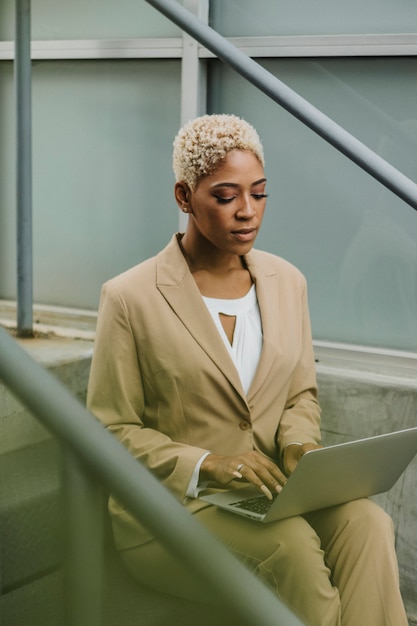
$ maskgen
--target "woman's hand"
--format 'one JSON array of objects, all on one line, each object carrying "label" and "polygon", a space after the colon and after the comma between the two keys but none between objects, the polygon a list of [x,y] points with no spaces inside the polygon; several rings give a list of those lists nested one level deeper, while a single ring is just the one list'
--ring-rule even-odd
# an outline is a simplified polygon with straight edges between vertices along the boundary
[{"label": "woman's hand", "polygon": [[285,447],[283,455],[283,466],[285,473],[289,476],[294,470],[302,456],[308,451],[316,449],[323,447],[322,446],[312,443],[301,444],[290,444]]},{"label": "woman's hand", "polygon": [[255,451],[232,456],[222,456],[211,454],[204,459],[200,469],[200,479],[203,481],[214,481],[222,485],[226,485],[234,479],[241,479],[253,484],[265,495],[272,500],[273,496],[280,492],[287,479],[286,477],[276,464],[259,452]]}]

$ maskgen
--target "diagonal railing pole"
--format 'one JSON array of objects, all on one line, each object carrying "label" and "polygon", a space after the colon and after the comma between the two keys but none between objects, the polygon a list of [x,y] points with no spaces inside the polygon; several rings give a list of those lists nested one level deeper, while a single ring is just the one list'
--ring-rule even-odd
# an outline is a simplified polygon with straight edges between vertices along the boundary
[{"label": "diagonal railing pole", "polygon": [[64,501],[65,571],[65,626],[102,626],[104,617],[103,606],[104,578],[103,574],[104,558],[104,530],[105,492],[97,478],[80,460],[75,452],[66,446],[63,450],[63,485]]},{"label": "diagonal railing pole", "polygon": [[16,35],[15,40],[15,74],[17,121],[16,187],[17,209],[17,334],[22,337],[33,336],[33,304],[32,217],[32,153],[31,94],[31,51],[30,0],[15,0]]},{"label": "diagonal railing pole", "polygon": [[244,53],[174,0],[145,0],[218,57],[315,132],[412,207],[417,210],[417,184],[411,180],[332,120]]},{"label": "diagonal railing pole", "polygon": [[111,493],[121,502],[174,554],[194,571],[236,615],[237,622],[246,626],[303,626],[302,622],[257,578],[248,570],[206,529],[196,521],[163,485],[141,464],[133,457],[113,435],[109,433],[55,377],[35,362],[31,358],[5,330],[0,328],[0,379],[39,420],[65,445],[75,452],[79,458],[94,475],[100,478]]}]

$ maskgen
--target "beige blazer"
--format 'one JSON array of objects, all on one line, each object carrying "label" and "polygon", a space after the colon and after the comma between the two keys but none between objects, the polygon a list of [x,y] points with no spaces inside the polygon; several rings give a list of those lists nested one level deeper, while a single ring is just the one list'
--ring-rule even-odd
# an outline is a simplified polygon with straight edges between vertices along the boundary
[{"label": "beige blazer", "polygon": [[[317,400],[315,371],[305,279],[296,268],[284,260],[269,253],[253,250],[244,258],[254,281],[262,319],[263,345],[258,370],[246,397],[236,369],[205,305],[174,236],[168,246],[155,257],[140,264],[103,285],[88,392],[88,407],[123,443],[141,461],[192,511],[208,505],[185,496],[196,463],[205,451],[227,456],[256,448],[278,462],[281,449],[289,442],[319,442],[320,411]],[[110,505],[117,544],[122,549],[149,541],[150,535],[112,500]]]}]

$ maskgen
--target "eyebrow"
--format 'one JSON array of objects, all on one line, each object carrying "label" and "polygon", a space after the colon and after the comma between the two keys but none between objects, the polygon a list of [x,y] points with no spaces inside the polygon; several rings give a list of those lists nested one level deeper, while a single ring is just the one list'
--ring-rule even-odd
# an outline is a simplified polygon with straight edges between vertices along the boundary
[{"label": "eyebrow", "polygon": [[[212,188],[214,189],[222,187],[223,187],[237,188],[241,186],[235,183],[227,182],[216,183]],[[267,182],[267,178],[263,178],[257,181],[256,181],[251,184],[251,187]]]}]

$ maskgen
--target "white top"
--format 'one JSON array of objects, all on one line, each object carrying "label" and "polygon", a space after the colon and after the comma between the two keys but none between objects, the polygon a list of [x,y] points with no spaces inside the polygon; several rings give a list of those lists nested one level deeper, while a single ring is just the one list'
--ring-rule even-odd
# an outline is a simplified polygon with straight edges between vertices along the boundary
[{"label": "white top", "polygon": [[[235,299],[222,299],[203,297],[216,326],[239,373],[244,391],[247,395],[258,366],[262,348],[262,327],[260,313],[254,284],[244,297]],[[232,345],[223,328],[219,315],[221,313],[236,318]]]},{"label": "white top", "polygon": [[[254,284],[243,298],[233,299],[219,299],[202,296],[210,313],[240,376],[243,388],[247,395],[257,369],[261,353],[263,339],[260,313]],[[199,473],[201,465],[204,459],[211,452],[205,452],[197,463],[186,492],[187,497],[197,498],[199,493],[207,485],[199,483]],[[233,337],[232,346],[219,319],[219,313],[234,316],[236,320]]]}]

